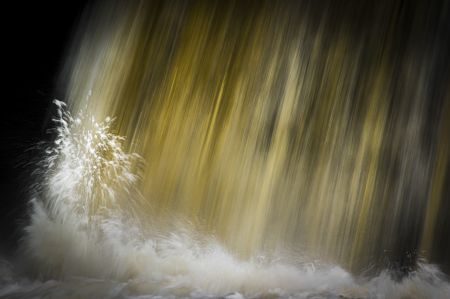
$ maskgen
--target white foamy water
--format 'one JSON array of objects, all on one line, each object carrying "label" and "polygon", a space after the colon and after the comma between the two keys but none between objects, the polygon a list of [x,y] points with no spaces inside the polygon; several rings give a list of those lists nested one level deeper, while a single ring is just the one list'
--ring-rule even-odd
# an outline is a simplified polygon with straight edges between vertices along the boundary
[{"label": "white foamy water", "polygon": [[225,248],[212,236],[206,236],[196,233],[182,225],[171,230],[142,225],[131,213],[120,208],[127,199],[132,206],[133,186],[137,179],[130,168],[137,155],[124,153],[121,148],[121,138],[110,132],[111,119],[99,123],[92,118],[72,117],[64,109],[64,104],[56,100],[58,111],[56,141],[46,150],[47,156],[44,162],[42,189],[40,196],[32,200],[31,220],[24,237],[23,260],[18,264],[4,261],[0,263],[0,298],[223,298],[443,298],[450,298],[450,284],[436,266],[422,264],[400,282],[393,280],[387,271],[371,278],[354,277],[339,266],[308,262],[305,258],[299,259],[287,258],[281,255],[259,256],[245,260],[239,259]]},{"label": "white foamy water", "polygon": [[[43,278],[38,279],[22,276],[12,272],[10,264],[2,263],[1,268],[2,278],[0,288],[0,298],[235,298],[400,298],[449,298],[450,286],[436,267],[425,264],[419,265],[418,269],[400,282],[394,281],[386,271],[371,279],[358,279],[336,266],[326,266],[316,267],[312,264],[308,264],[295,266],[283,263],[263,263],[238,261],[219,246],[210,244],[203,248],[189,248],[189,242],[182,237],[174,235],[165,239],[144,241],[140,244],[117,245],[118,240],[109,240],[102,244],[85,244],[83,240],[72,248],[48,248],[48,266],[54,266],[59,254],[64,254],[64,274],[57,279]],[[71,242],[72,247],[76,242]]]}]

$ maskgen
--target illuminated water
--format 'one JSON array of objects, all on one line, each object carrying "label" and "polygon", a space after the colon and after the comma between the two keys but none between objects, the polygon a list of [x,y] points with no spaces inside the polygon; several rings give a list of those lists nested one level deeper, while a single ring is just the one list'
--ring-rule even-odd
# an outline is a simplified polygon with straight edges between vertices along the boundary
[{"label": "illuminated water", "polygon": [[[371,37],[353,32],[345,21],[333,24],[326,11],[317,20],[309,16],[312,8],[305,4],[276,4],[246,5],[235,2],[158,3],[142,2],[129,4],[99,5],[80,31],[63,77],[67,85],[66,103],[55,100],[54,141],[43,149],[46,157],[37,163],[38,186],[31,204],[31,218],[22,243],[21,267],[4,262],[1,266],[0,297],[9,298],[151,298],[155,297],[300,298],[450,298],[450,284],[439,268],[424,261],[416,264],[419,254],[432,260],[439,241],[437,232],[445,203],[444,185],[449,157],[449,101],[442,100],[435,116],[429,104],[432,76],[427,75],[434,56],[416,50],[414,44],[406,44],[400,59],[395,46],[398,34],[388,22],[377,22]],[[426,139],[431,129],[435,137]],[[400,278],[397,267],[406,275]]]}]

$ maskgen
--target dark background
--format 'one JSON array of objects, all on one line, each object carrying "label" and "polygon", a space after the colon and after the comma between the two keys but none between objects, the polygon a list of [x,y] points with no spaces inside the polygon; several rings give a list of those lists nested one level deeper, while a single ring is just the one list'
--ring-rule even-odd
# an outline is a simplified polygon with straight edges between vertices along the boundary
[{"label": "dark background", "polygon": [[7,255],[11,254],[21,234],[20,229],[26,221],[25,215],[27,202],[32,195],[30,186],[32,181],[30,163],[35,163],[37,151],[32,148],[39,142],[49,138],[47,131],[52,99],[62,97],[62,86],[58,86],[58,76],[63,66],[70,43],[87,1],[59,1],[52,3],[41,1],[18,1],[13,4],[2,8],[2,46],[3,50],[2,75],[2,101],[0,105],[0,131],[2,135],[0,145],[0,254]]}]

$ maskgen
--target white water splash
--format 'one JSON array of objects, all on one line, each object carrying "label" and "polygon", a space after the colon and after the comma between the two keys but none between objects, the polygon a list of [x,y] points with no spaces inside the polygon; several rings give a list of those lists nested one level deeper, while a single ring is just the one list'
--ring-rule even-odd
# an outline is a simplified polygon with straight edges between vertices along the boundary
[{"label": "white water splash", "polygon": [[52,120],[56,123],[56,138],[53,144],[46,149],[47,156],[44,162],[44,179],[43,183],[45,187],[43,200],[47,208],[61,217],[70,212],[66,210],[76,211],[79,217],[90,215],[96,212],[91,210],[95,207],[97,209],[116,204],[119,194],[129,194],[130,188],[138,178],[131,171],[131,166],[134,160],[139,158],[134,154],[126,154],[120,146],[124,138],[110,132],[113,120],[109,117],[99,123],[94,117],[86,117],[81,111],[75,119],[66,111],[64,102],[54,100],[57,110],[58,117]]}]

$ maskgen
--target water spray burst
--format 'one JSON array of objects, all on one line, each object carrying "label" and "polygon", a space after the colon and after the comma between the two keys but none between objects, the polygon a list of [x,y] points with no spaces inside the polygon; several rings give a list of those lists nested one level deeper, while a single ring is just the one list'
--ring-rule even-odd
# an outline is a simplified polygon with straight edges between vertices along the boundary
[{"label": "water spray burst", "polygon": [[114,207],[120,197],[127,196],[131,201],[130,188],[136,183],[137,177],[131,170],[132,165],[140,158],[135,154],[127,154],[122,149],[123,137],[115,135],[111,131],[112,119],[108,117],[102,121],[98,121],[92,116],[87,115],[82,111],[75,118],[66,109],[66,103],[54,99],[57,110],[57,118],[53,119],[56,126],[56,135],[54,143],[46,150],[44,185],[46,185],[44,199],[45,203],[51,212],[60,215],[69,211],[80,216],[96,215],[104,209]]}]

